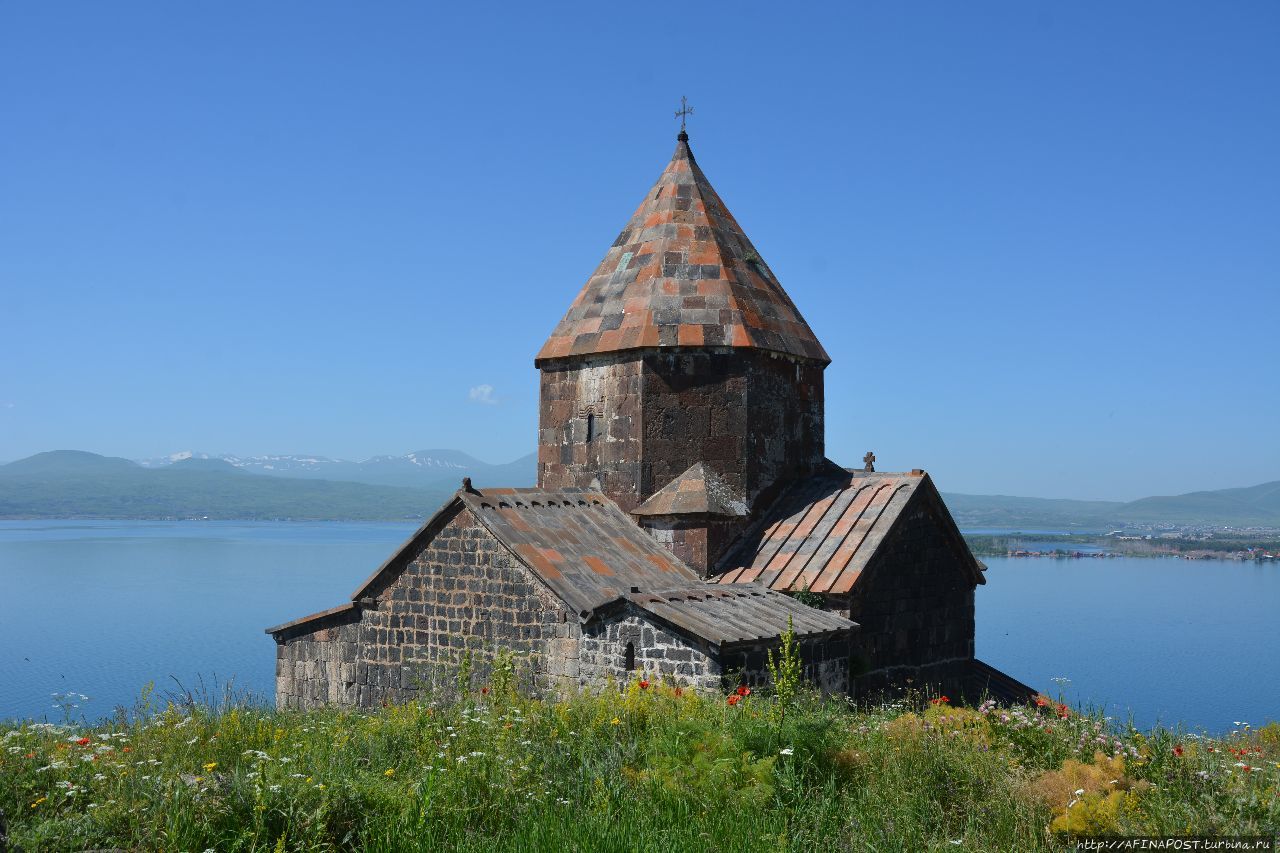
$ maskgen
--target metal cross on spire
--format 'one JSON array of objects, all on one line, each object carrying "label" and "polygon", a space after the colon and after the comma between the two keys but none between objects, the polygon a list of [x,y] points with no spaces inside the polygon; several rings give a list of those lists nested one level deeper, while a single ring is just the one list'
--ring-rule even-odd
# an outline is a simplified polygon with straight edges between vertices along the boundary
[{"label": "metal cross on spire", "polygon": [[681,109],[675,112],[675,116],[681,120],[681,126],[680,131],[682,134],[686,133],[686,119],[687,115],[693,114],[694,110],[688,106],[686,97],[682,95],[681,102]]}]

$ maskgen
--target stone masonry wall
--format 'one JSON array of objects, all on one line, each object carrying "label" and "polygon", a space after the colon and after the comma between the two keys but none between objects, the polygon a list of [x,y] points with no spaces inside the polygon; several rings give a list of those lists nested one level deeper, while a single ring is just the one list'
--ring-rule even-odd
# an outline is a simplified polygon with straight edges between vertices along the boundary
[{"label": "stone masonry wall", "polygon": [[650,353],[644,357],[643,414],[643,461],[641,494],[646,498],[697,462],[703,461],[751,504],[759,495],[780,480],[794,479],[810,472],[820,464],[824,455],[822,366],[761,351],[690,351]]},{"label": "stone masonry wall", "polygon": [[[645,498],[640,496],[641,470],[641,364],[638,358],[607,355],[546,366],[542,369],[539,420],[538,485],[545,489],[585,488],[598,476],[604,492],[626,511],[633,509]],[[596,435],[587,441],[588,415],[592,416]]]},{"label": "stone masonry wall", "polygon": [[[721,671],[719,663],[704,645],[693,643],[645,618],[644,614],[631,606],[612,617],[590,623],[582,629],[579,664],[579,684],[584,687],[605,685],[610,678],[620,685],[639,677],[669,677],[679,684],[710,692],[721,690]],[[634,651],[634,671],[626,668],[628,642],[632,644]]]},{"label": "stone masonry wall", "polygon": [[[598,476],[605,493],[628,512],[698,461],[704,462],[750,502],[777,482],[803,476],[819,466],[824,455],[823,368],[818,363],[752,350],[689,349],[601,355],[570,359],[544,365],[541,371],[538,472],[541,488],[587,487]],[[595,428],[588,441],[588,418]]]},{"label": "stone masonry wall", "polygon": [[908,507],[897,527],[880,548],[847,599],[832,601],[836,607],[848,609],[849,617],[862,626],[853,639],[855,676],[859,695],[872,694],[888,687],[909,685],[917,690],[931,688],[954,696],[966,679],[974,654],[974,586],[931,501],[921,500]]},{"label": "stone masonry wall", "polygon": [[[678,684],[714,694],[741,684],[763,688],[771,683],[766,657],[770,648],[777,654],[777,640],[719,651],[651,620],[643,611],[630,607],[610,618],[583,627],[579,661],[580,685],[600,687],[611,678],[619,685],[640,677],[667,678]],[[849,689],[849,644],[847,639],[802,641],[800,647],[804,679],[826,693],[845,695]],[[626,668],[628,642],[634,650],[634,671]]]},{"label": "stone masonry wall", "polygon": [[[800,641],[800,652],[804,681],[818,688],[823,694],[846,695],[850,688],[850,645],[847,639],[833,640]],[[750,686],[768,686],[771,682],[767,658],[769,650],[773,650],[775,658],[778,654],[778,642],[731,649],[723,654],[723,667],[733,683],[744,683]]]},{"label": "stone masonry wall", "polygon": [[577,625],[556,597],[464,509],[413,555],[404,570],[375,592],[376,608],[362,608],[342,619],[296,635],[284,634],[277,653],[277,703],[282,707],[309,707],[328,703],[361,707],[411,700],[424,688],[448,689],[465,653],[470,650],[477,679],[483,679],[495,650],[500,647],[514,651],[529,686],[550,687],[557,683],[548,655],[553,640],[573,640]]},{"label": "stone masonry wall", "polygon": [[725,519],[701,517],[644,516],[639,518],[639,524],[652,537],[704,578],[710,576],[711,568],[730,546],[747,523],[748,519]]}]

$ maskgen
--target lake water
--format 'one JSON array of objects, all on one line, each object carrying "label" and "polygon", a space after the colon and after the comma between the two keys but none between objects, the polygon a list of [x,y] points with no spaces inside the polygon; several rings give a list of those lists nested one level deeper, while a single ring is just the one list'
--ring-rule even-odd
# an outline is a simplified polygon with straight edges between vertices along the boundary
[{"label": "lake water", "polygon": [[[74,691],[92,697],[74,712],[92,718],[109,715],[116,705],[132,706],[146,682],[155,682],[157,693],[232,681],[236,688],[269,698],[273,689],[274,645],[262,628],[341,603],[415,528],[404,524],[297,523],[0,521],[0,718],[62,718],[50,694]],[[1178,721],[1216,733],[1246,720],[1256,725],[1280,717],[1280,566],[1240,562],[1124,559],[988,559],[988,582],[977,594],[978,657],[1039,688],[1064,693],[1074,702],[1100,703],[1121,718],[1131,712],[1139,725]],[[1052,678],[1070,678],[1062,688]]]}]

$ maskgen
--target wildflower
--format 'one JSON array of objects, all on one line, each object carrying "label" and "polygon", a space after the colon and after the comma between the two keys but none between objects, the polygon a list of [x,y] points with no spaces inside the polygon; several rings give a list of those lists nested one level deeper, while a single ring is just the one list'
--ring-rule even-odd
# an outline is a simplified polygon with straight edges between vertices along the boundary
[{"label": "wildflower", "polygon": [[212,772],[217,766],[217,762],[209,762],[202,764],[203,768],[206,773]]},{"label": "wildflower", "polygon": [[1035,700],[1036,707],[1043,707],[1047,705],[1048,701],[1045,697],[1041,696],[1037,696]]},{"label": "wildflower", "polygon": [[794,754],[794,748],[790,747],[780,749],[780,754],[785,756],[789,756]]},{"label": "wildflower", "polygon": [[676,698],[683,696],[683,689],[679,687],[675,687],[673,690],[673,694]]},{"label": "wildflower", "polygon": [[1180,743],[1173,748],[1173,754],[1177,757],[1183,756],[1184,752],[1183,746]]},{"label": "wildflower", "polygon": [[647,680],[640,680],[638,683],[639,688],[642,690],[648,689],[651,683]]},{"label": "wildflower", "polygon": [[613,725],[619,725],[621,721],[618,717],[614,717],[611,721],[612,726]]},{"label": "wildflower", "polygon": [[745,685],[740,685],[736,690],[736,694],[740,697],[744,697],[750,695],[751,691],[750,688]]},{"label": "wildflower", "polygon": [[42,796],[30,804],[30,808],[35,808],[39,805],[47,800],[47,796]]},{"label": "wildflower", "polygon": [[734,706],[738,704],[741,700],[741,696],[735,693],[731,695],[727,698],[727,704],[730,706]]},{"label": "wildflower", "polygon": [[83,737],[76,739],[75,743],[81,746],[87,746],[90,742],[90,738],[86,737]]},{"label": "wildflower", "polygon": [[394,768],[389,768],[384,771],[384,776],[389,778],[394,776],[396,772]]},{"label": "wildflower", "polygon": [[489,692],[489,686],[485,686],[480,689],[482,690],[481,691],[482,695],[487,695]]}]

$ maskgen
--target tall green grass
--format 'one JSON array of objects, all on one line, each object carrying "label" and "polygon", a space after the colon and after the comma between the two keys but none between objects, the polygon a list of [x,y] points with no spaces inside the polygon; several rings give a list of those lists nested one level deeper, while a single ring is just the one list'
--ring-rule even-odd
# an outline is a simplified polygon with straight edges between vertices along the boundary
[{"label": "tall green grass", "polygon": [[96,726],[0,724],[0,806],[7,815],[10,843],[31,851],[107,848],[204,851],[625,850],[1057,850],[1064,832],[1266,834],[1280,826],[1280,726],[1244,728],[1219,741],[1168,730],[1140,733],[1048,702],[1023,708],[954,708],[940,698],[856,709],[843,702],[802,695],[783,714],[777,699],[748,695],[735,702],[655,683],[633,682],[621,689],[544,701],[487,692],[445,706],[426,701],[371,711],[276,711],[249,705],[170,705]]}]

